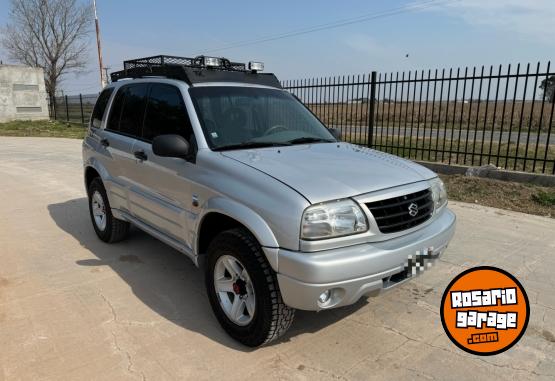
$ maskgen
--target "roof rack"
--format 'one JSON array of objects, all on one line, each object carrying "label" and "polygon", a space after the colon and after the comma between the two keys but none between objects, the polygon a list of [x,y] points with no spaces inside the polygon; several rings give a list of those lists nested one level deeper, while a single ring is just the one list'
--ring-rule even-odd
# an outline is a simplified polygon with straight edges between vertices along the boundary
[{"label": "roof rack", "polygon": [[191,85],[203,82],[244,82],[252,84],[260,84],[268,86],[282,88],[275,75],[268,73],[259,73],[255,70],[250,70],[244,63],[232,62],[225,58],[221,58],[202,56],[198,56],[193,58],[163,55],[154,56],[141,58],[124,61],[124,70],[111,73],[111,79],[113,83],[125,78],[141,78],[155,76],[161,76],[169,78],[182,80]]},{"label": "roof rack", "polygon": [[198,68],[207,68],[206,61],[208,59],[216,59],[220,60],[221,64],[213,68],[217,70],[236,71],[246,71],[247,69],[244,63],[231,62],[225,58],[219,58],[202,56],[198,56],[194,58],[180,57],[176,56],[158,55],[159,56],[154,56],[124,61],[124,70],[127,70],[135,68],[149,68],[155,66],[177,65]]}]

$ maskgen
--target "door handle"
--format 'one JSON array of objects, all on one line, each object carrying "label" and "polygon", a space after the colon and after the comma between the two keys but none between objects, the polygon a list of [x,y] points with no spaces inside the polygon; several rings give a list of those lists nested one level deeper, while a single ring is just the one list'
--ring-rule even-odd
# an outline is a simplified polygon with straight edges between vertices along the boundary
[{"label": "door handle", "polygon": [[110,144],[108,139],[104,138],[100,140],[100,144],[105,147],[108,147]]},{"label": "door handle", "polygon": [[146,161],[148,158],[148,157],[144,151],[140,150],[134,152],[134,156],[138,159],[142,161]]}]

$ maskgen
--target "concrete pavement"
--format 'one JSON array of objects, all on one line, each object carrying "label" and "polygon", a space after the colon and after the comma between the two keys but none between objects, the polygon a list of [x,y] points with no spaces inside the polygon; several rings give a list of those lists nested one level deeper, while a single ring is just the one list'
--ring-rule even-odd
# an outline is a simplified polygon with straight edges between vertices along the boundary
[{"label": "concrete pavement", "polygon": [[[444,258],[424,275],[387,293],[346,308],[318,313],[298,312],[290,333],[276,344],[253,350],[238,345],[225,334],[212,314],[204,291],[203,276],[186,257],[136,229],[127,241],[113,245],[103,243],[96,238],[89,219],[83,186],[79,140],[32,138],[0,138],[0,380],[142,380],[211,379],[242,380],[252,378],[309,380],[426,379],[490,380],[494,379],[553,380],[555,374],[555,220],[460,203],[452,203],[451,208],[458,214],[458,231]],[[454,346],[443,332],[438,312],[442,293],[451,279],[465,269],[477,265],[494,265],[509,271],[521,281],[531,300],[531,317],[527,332],[517,345],[503,354],[490,357],[478,357],[466,353]]]}]

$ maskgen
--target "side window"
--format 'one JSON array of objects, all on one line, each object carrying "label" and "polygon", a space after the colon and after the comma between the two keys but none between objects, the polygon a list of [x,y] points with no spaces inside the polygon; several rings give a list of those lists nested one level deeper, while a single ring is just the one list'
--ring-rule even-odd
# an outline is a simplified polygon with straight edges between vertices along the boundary
[{"label": "side window", "polygon": [[100,128],[102,121],[109,99],[113,92],[114,88],[109,88],[102,91],[97,100],[94,107],[91,119],[91,126],[95,128]]},{"label": "side window", "polygon": [[126,86],[123,98],[123,106],[119,126],[119,132],[131,136],[140,136],[142,127],[146,104],[146,99],[148,87],[148,84],[136,84],[132,85]]},{"label": "side window", "polygon": [[119,127],[121,114],[123,103],[125,88],[120,88],[116,94],[114,99],[110,110],[109,117],[106,129],[113,131],[119,131]]},{"label": "side window", "polygon": [[181,93],[177,87],[171,85],[161,84],[153,84],[151,87],[143,129],[143,139],[151,141],[158,135],[169,134],[177,134],[182,136],[191,142],[191,144],[195,144],[191,125],[182,97]]}]

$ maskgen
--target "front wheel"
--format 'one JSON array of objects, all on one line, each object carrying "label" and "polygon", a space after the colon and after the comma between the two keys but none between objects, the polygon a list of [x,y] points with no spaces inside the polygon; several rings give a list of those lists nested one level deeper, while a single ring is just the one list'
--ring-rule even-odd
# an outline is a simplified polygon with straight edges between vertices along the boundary
[{"label": "front wheel", "polygon": [[284,334],[290,326],[293,320],[295,310],[285,305],[282,299],[275,273],[271,268],[255,238],[246,229],[233,229],[221,233],[212,241],[208,249],[208,258],[206,266],[205,283],[212,308],[218,320],[226,332],[233,338],[250,347],[256,347],[271,342]]}]

